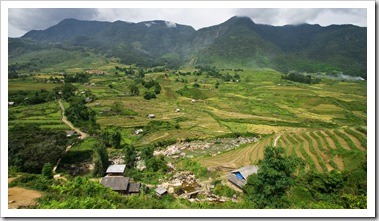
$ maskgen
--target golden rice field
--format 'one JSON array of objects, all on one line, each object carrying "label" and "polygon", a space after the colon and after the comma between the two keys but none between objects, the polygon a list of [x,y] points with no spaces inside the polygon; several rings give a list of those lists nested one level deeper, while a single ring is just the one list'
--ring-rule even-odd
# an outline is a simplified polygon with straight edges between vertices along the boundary
[{"label": "golden rice field", "polygon": [[341,128],[343,129],[329,130],[319,130],[291,132],[282,132],[284,133],[270,135],[262,138],[257,142],[233,151],[220,154],[216,156],[199,158],[198,161],[202,163],[203,165],[211,168],[224,167],[236,168],[249,165],[256,164],[258,160],[263,159],[264,151],[264,147],[267,145],[273,145],[275,139],[277,138],[277,146],[285,148],[287,154],[301,158],[306,162],[306,169],[316,170],[320,172],[326,172],[335,169],[343,170],[345,167],[344,159],[336,150],[343,153],[354,151],[365,152],[367,151],[367,146],[365,142],[367,141],[366,135],[354,128]]}]

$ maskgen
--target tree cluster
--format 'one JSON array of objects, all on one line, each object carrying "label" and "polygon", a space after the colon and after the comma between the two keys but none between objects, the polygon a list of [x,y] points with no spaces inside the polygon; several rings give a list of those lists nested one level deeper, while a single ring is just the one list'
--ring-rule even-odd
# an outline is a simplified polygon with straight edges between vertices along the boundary
[{"label": "tree cluster", "polygon": [[366,161],[358,161],[353,170],[338,171],[334,170],[326,173],[321,173],[311,170],[307,172],[298,170],[299,167],[304,165],[304,162],[300,159],[287,156],[283,148],[266,146],[264,152],[264,159],[258,163],[259,168],[258,173],[249,176],[245,188],[246,194],[245,199],[254,204],[254,207],[261,208],[343,208],[351,209],[354,208],[367,208],[367,181]]},{"label": "tree cluster", "polygon": [[55,164],[60,157],[64,154],[68,140],[64,131],[60,131],[48,129],[44,129],[32,124],[26,124],[24,125],[15,125],[13,128],[9,129],[8,138],[8,167],[15,166],[19,172],[20,171],[32,173],[40,173],[45,163]]},{"label": "tree cluster", "polygon": [[9,93],[8,96],[8,100],[13,102],[17,105],[30,105],[39,104],[51,101],[55,99],[55,95],[54,92],[45,90],[46,89],[42,89],[38,91],[18,91],[14,93]]},{"label": "tree cluster", "polygon": [[77,73],[73,75],[67,74],[65,72],[64,76],[65,82],[68,83],[84,83],[88,82],[88,81],[91,76],[89,74],[83,73]]},{"label": "tree cluster", "polygon": [[310,84],[316,84],[320,82],[320,79],[318,78],[312,78],[312,76],[310,75],[305,75],[297,73],[290,73],[286,75],[284,75],[280,78],[296,82]]},{"label": "tree cluster", "polygon": [[89,132],[95,132],[99,127],[99,126],[96,122],[96,114],[93,110],[86,106],[84,100],[80,98],[73,98],[70,103],[70,107],[66,109],[65,114],[66,115],[68,120],[72,122],[75,125]]}]

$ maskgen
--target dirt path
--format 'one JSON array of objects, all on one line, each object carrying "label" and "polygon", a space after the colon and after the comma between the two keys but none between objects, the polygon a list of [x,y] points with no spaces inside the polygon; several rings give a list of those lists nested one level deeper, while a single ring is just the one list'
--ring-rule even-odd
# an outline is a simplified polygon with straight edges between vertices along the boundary
[{"label": "dirt path", "polygon": [[281,136],[281,134],[277,137],[276,138],[274,141],[274,142],[273,146],[276,147],[277,146],[277,142]]},{"label": "dirt path", "polygon": [[77,133],[80,134],[80,139],[84,139],[90,136],[88,135],[90,134],[85,133],[81,131],[77,128],[73,126],[73,124],[69,121],[68,121],[66,116],[65,115],[65,109],[63,104],[61,100],[58,101],[58,102],[61,109],[61,118],[62,116],[61,120],[73,130]]},{"label": "dirt path", "polygon": [[[36,203],[35,199],[40,197],[44,194],[43,193],[38,191],[33,190],[29,190],[21,187],[11,187],[13,188],[8,188],[8,208],[11,209],[16,209],[20,207],[21,206],[26,206],[35,205]],[[8,184],[14,179],[16,178],[8,178]]]}]

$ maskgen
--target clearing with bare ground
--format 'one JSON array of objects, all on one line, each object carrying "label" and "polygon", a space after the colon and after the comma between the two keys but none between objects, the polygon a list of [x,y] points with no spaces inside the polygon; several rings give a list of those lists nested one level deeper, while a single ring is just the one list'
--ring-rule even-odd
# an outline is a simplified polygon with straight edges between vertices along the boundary
[{"label": "clearing with bare ground", "polygon": [[[22,206],[28,206],[35,205],[36,203],[36,199],[42,196],[44,194],[41,192],[33,190],[29,190],[21,187],[11,187],[13,188],[8,188],[8,208],[11,209],[16,209]],[[8,178],[8,184],[13,180],[16,178]]]}]

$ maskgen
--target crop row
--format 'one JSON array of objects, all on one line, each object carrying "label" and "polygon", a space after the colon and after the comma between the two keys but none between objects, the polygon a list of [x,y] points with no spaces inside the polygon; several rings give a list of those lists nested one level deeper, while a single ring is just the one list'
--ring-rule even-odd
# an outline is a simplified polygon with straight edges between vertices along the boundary
[{"label": "crop row", "polygon": [[[320,172],[326,172],[335,169],[343,170],[345,166],[344,163],[344,157],[354,152],[366,152],[366,144],[367,140],[360,131],[360,128],[344,128],[346,129],[324,130],[292,133],[282,133],[277,142],[277,146],[285,148],[288,155],[292,155],[303,159],[306,163],[306,170],[316,170]],[[277,135],[264,138],[257,143],[249,145],[248,146],[211,157],[198,158],[199,160],[204,166],[211,167],[225,166],[235,168],[248,165],[255,164],[261,159],[263,159],[264,147],[267,145],[273,145],[275,139]]]}]

